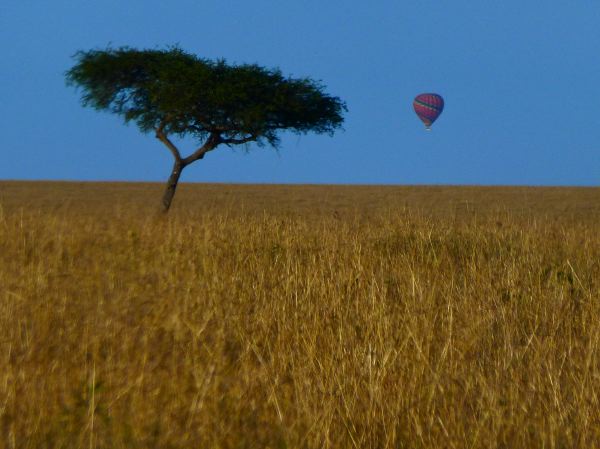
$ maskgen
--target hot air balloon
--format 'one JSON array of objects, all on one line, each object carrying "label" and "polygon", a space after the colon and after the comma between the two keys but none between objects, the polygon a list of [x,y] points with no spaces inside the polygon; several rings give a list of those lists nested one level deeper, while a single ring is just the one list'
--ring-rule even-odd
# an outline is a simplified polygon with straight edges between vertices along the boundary
[{"label": "hot air balloon", "polygon": [[440,95],[433,93],[425,93],[416,96],[413,102],[414,109],[417,115],[424,124],[427,130],[429,130],[432,124],[439,116],[443,110],[444,106],[444,100]]}]

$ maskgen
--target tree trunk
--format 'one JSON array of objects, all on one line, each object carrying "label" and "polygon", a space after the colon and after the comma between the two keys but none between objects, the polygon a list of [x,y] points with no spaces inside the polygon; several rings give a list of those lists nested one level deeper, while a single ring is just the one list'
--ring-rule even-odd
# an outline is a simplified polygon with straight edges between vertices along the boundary
[{"label": "tree trunk", "polygon": [[168,211],[175,193],[179,178],[185,166],[182,160],[176,160],[174,164],[173,169],[169,178],[167,182],[166,188],[162,199],[163,209],[164,213]]}]

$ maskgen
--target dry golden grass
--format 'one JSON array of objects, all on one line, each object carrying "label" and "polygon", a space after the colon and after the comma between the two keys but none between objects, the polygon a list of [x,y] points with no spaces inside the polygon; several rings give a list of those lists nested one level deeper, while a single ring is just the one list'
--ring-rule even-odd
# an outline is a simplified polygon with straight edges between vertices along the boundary
[{"label": "dry golden grass", "polygon": [[600,189],[532,188],[384,187],[181,185],[169,216],[158,214],[161,185],[1,182],[0,187],[0,448],[600,448]]}]

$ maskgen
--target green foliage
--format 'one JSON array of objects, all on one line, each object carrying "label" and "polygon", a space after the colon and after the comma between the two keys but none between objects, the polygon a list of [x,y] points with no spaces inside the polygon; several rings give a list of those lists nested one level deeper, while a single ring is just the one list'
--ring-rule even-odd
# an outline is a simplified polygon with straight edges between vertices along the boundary
[{"label": "green foliage", "polygon": [[82,89],[82,103],[98,110],[107,110],[122,116],[126,122],[134,121],[144,133],[161,128],[165,134],[188,135],[204,140],[211,135],[217,135],[226,143],[238,143],[242,140],[278,146],[278,131],[287,130],[301,134],[311,132],[332,134],[343,122],[342,113],[347,109],[345,103],[338,98],[325,94],[321,84],[308,78],[285,78],[278,69],[270,70],[254,64],[231,65],[222,60],[213,61],[195,56],[175,47],[164,50],[139,50],[126,48],[82,51],[75,55],[76,64],[66,73],[67,83]]}]

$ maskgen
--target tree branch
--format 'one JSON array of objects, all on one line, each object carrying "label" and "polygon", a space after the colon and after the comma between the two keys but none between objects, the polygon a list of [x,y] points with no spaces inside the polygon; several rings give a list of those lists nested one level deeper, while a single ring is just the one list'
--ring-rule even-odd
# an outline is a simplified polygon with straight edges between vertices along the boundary
[{"label": "tree branch", "polygon": [[228,145],[235,144],[243,144],[256,140],[257,136],[253,134],[253,135],[247,137],[242,139],[221,139],[220,142],[221,143]]},{"label": "tree branch", "polygon": [[164,132],[164,129],[166,125],[166,120],[162,120],[159,126],[156,130],[156,138],[163,142],[166,145],[173,155],[176,161],[181,162],[182,158],[180,153],[176,146],[169,140],[167,136]]},{"label": "tree branch", "polygon": [[219,133],[212,132],[206,142],[193,153],[187,157],[182,160],[184,167],[188,165],[199,159],[202,159],[206,153],[215,149],[222,141]]}]

